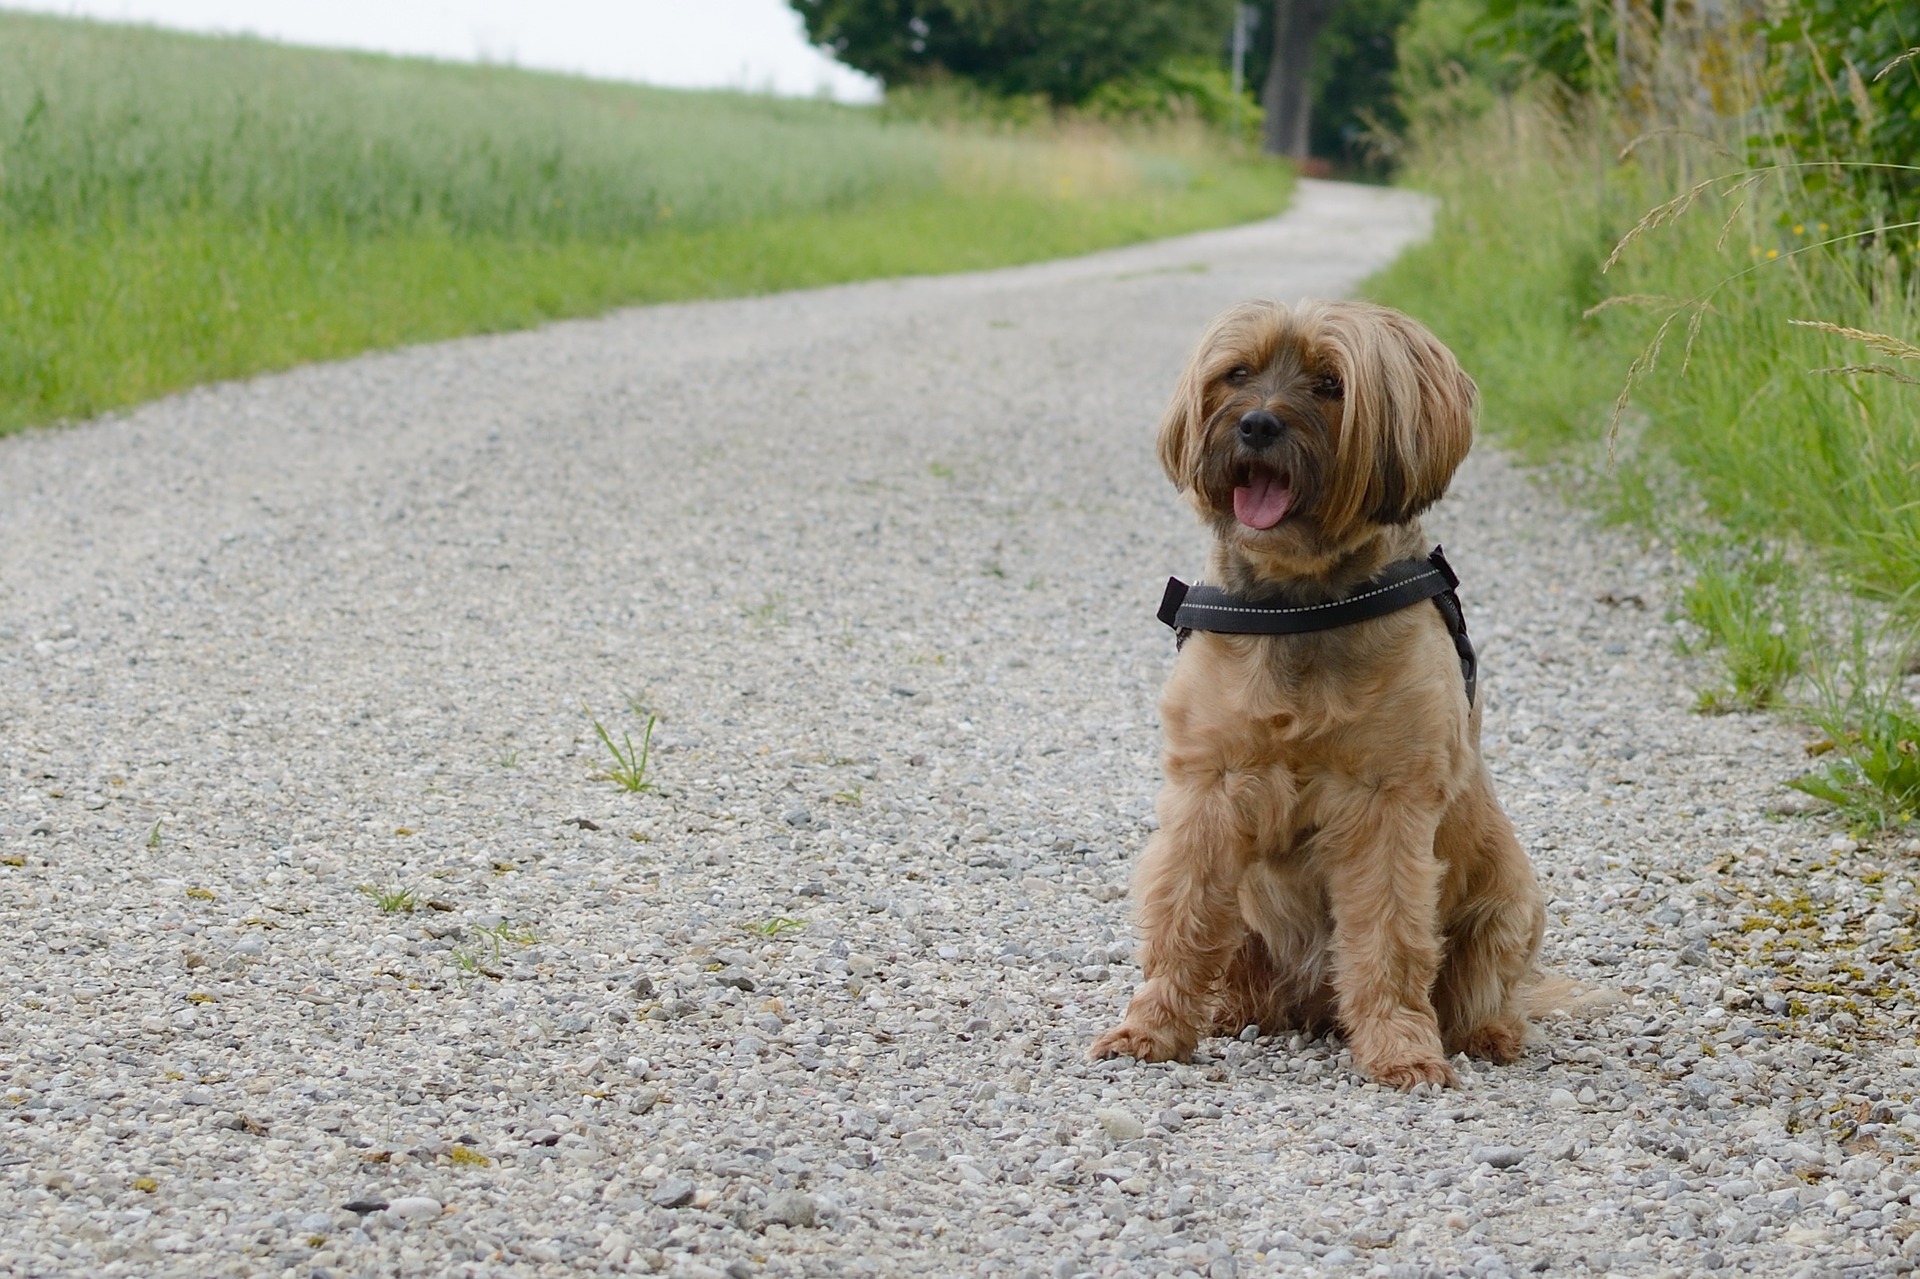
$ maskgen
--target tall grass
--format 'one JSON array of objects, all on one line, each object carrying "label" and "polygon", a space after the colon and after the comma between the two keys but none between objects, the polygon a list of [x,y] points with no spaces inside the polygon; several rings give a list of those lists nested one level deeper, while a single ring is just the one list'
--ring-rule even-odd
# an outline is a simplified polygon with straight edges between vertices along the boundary
[{"label": "tall grass", "polygon": [[[1617,163],[1606,141],[1541,109],[1520,109],[1481,120],[1431,154],[1416,180],[1445,197],[1438,233],[1371,282],[1375,295],[1418,312],[1460,350],[1482,380],[1490,429],[1540,457],[1579,454],[1613,464],[1619,499],[1646,515],[1691,513],[1690,499],[1736,535],[1757,539],[1800,538],[1851,586],[1920,611],[1920,389],[1869,371],[1837,375],[1827,370],[1870,364],[1872,352],[1842,335],[1794,322],[1820,319],[1893,334],[1920,334],[1920,280],[1911,233],[1872,247],[1814,246],[1858,229],[1827,224],[1786,173],[1757,173],[1749,186],[1726,158],[1696,153],[1661,165]],[[1619,241],[1672,192],[1677,173],[1722,165],[1733,173],[1670,224],[1636,235],[1610,270],[1602,270]],[[1632,377],[1623,434],[1615,435],[1617,401]]]},{"label": "tall grass", "polygon": [[[1803,180],[1802,166],[1745,167],[1700,138],[1655,137],[1621,160],[1616,120],[1516,100],[1426,138],[1414,180],[1445,199],[1436,235],[1370,282],[1371,294],[1426,318],[1481,381],[1489,430],[1535,459],[1571,463],[1596,501],[1668,538],[1693,562],[1694,580],[1681,605],[1695,641],[1720,653],[1720,684],[1701,690],[1703,710],[1794,705],[1841,746],[1811,789],[1825,799],[1850,794],[1849,813],[1867,824],[1908,820],[1920,806],[1905,765],[1920,734],[1911,681],[1899,677],[1920,626],[1920,389],[1888,373],[1919,373],[1830,325],[1920,339],[1920,240],[1911,229],[1838,224]],[[1696,187],[1699,198],[1676,216],[1641,225],[1649,211]],[[1875,616],[1876,643],[1839,642]],[[1851,595],[1873,603],[1848,617]]]},{"label": "tall grass", "polygon": [[1193,126],[1132,133],[1086,127],[960,128],[825,103],[656,90],[492,67],[466,67],[0,13],[0,429],[96,413],[193,383],[390,345],[527,325],[627,303],[754,292],[870,277],[1004,265],[1267,215],[1285,203],[1287,171],[1233,152]]}]

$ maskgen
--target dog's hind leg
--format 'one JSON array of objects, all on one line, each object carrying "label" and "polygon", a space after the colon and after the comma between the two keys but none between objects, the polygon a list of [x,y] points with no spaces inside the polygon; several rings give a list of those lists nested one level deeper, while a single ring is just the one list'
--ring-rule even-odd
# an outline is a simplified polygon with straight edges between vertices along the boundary
[{"label": "dog's hind leg", "polygon": [[1447,815],[1436,837],[1436,851],[1448,868],[1440,912],[1447,953],[1435,985],[1434,1000],[1447,1051],[1500,1062],[1514,1061],[1523,1053],[1528,1019],[1523,997],[1543,935],[1544,907],[1533,871],[1484,773]]}]

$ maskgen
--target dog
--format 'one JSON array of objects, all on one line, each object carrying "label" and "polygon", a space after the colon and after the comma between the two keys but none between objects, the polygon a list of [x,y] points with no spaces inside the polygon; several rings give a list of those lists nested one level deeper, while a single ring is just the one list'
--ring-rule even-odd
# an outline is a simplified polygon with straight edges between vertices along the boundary
[{"label": "dog", "polygon": [[[1091,1058],[1187,1059],[1203,1031],[1340,1030],[1367,1078],[1399,1089],[1457,1084],[1452,1054],[1510,1063],[1525,1051],[1528,986],[1543,935],[1544,904],[1529,861],[1497,799],[1479,747],[1482,698],[1473,697],[1471,648],[1451,614],[1419,603],[1335,628],[1271,635],[1198,628],[1184,641],[1162,697],[1164,786],[1157,801],[1159,823],[1133,878],[1143,980],[1119,1024],[1094,1041]],[[1311,301],[1295,307],[1255,301],[1228,310],[1206,331],[1158,429],[1162,468],[1213,533],[1205,581],[1252,612],[1357,608],[1428,551],[1417,516],[1441,498],[1472,443],[1478,388],[1439,339],[1404,313],[1367,303]]]}]

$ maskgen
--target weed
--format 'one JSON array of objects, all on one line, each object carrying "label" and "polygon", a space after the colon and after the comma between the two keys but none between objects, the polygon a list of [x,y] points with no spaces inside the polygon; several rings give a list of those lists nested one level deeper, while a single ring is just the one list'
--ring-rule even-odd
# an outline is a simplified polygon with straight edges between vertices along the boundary
[{"label": "weed", "polygon": [[931,476],[941,479],[950,480],[954,478],[955,474],[954,468],[950,465],[939,461],[933,461],[928,464],[928,471]]},{"label": "weed", "polygon": [[161,822],[157,821],[153,824],[146,842],[146,848],[153,850],[158,850],[162,847],[161,830]]},{"label": "weed", "polygon": [[518,767],[520,756],[518,749],[507,749],[494,758],[495,765],[503,769],[513,769]]},{"label": "weed", "polygon": [[771,939],[793,931],[803,929],[808,922],[803,919],[781,916],[777,916],[764,921],[741,925],[745,931],[761,937]]},{"label": "weed", "polygon": [[483,975],[498,979],[503,975],[487,967],[482,962],[483,956],[479,953],[456,946],[451,956],[452,961],[459,970],[470,975]]},{"label": "weed", "polygon": [[451,956],[455,965],[464,973],[488,976],[497,980],[503,976],[498,967],[508,945],[530,946],[538,940],[537,934],[529,928],[517,928],[504,919],[489,927],[476,927],[471,930],[469,943],[456,947]]},{"label": "weed", "polygon": [[1815,700],[1810,708],[1811,717],[1828,735],[1810,751],[1822,759],[1821,767],[1789,784],[1834,806],[1857,831],[1910,824],[1920,813],[1920,712],[1906,698],[1901,688],[1901,660],[1888,660],[1887,643],[1874,641],[1863,624],[1856,621],[1848,648],[1813,669]]},{"label": "weed", "polygon": [[768,595],[760,604],[753,608],[745,611],[745,615],[757,624],[765,626],[784,626],[788,619],[782,608],[784,600],[782,595],[776,592]]},{"label": "weed", "polygon": [[417,895],[413,889],[397,885],[383,890],[369,885],[360,885],[359,891],[373,900],[378,909],[385,914],[413,913],[418,905]]},{"label": "weed", "polygon": [[1813,638],[1804,613],[1798,581],[1790,564],[1777,551],[1722,547],[1718,553],[1696,550],[1697,574],[1682,596],[1682,612],[1704,638],[1701,644],[1717,657],[1724,679],[1721,686],[1700,691],[1697,708],[1710,712],[1768,708],[1779,704],[1789,684],[1800,672]]},{"label": "weed", "polygon": [[616,743],[608,729],[588,710],[588,714],[597,735],[613,759],[613,765],[596,775],[598,779],[613,781],[629,792],[652,791],[655,785],[646,777],[650,758],[651,739],[658,720],[656,715],[648,714],[642,742],[636,749],[629,734],[623,731],[621,743]]},{"label": "weed", "polygon": [[457,1143],[448,1152],[449,1159],[452,1164],[476,1167],[487,1167],[493,1162],[490,1158],[471,1148]]}]

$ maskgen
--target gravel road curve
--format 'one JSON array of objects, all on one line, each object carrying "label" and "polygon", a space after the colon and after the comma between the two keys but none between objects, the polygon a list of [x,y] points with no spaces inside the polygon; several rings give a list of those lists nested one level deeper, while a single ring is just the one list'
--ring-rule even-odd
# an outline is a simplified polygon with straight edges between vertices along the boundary
[{"label": "gravel road curve", "polygon": [[[200,390],[109,420],[0,440],[0,1271],[12,1276],[1125,1275],[1885,1274],[1920,1254],[1913,847],[1857,845],[1790,802],[1802,741],[1768,718],[1691,714],[1693,670],[1674,652],[1669,558],[1591,523],[1483,445],[1435,517],[1483,648],[1489,758],[1551,901],[1547,961],[1612,994],[1607,1008],[1549,1020],[1525,1062],[1465,1068],[1463,1089],[1413,1098],[1362,1083],[1336,1040],[1209,1040],[1191,1065],[1084,1061],[1137,982],[1124,886],[1157,790],[1155,698],[1174,648],[1151,614],[1165,575],[1200,567],[1202,535],[1154,466],[1150,430],[1204,321],[1241,297],[1342,294],[1423,230],[1429,206],[1407,193],[1308,182],[1279,220],[1025,269],[654,309],[405,351]],[[657,714],[642,791],[609,781],[610,741],[639,747]]]}]

